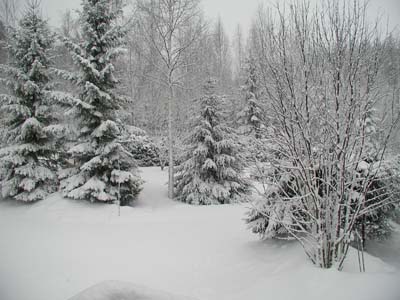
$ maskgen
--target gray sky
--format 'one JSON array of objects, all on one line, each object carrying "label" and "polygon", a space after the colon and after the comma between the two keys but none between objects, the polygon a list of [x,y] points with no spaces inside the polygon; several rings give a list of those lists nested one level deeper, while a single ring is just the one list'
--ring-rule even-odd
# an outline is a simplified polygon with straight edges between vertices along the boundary
[{"label": "gray sky", "polygon": [[[202,4],[205,14],[208,18],[215,19],[219,14],[229,35],[233,35],[237,24],[241,24],[245,32],[250,24],[259,4],[262,3],[276,3],[276,0],[202,0]],[[400,0],[370,0],[369,5],[369,15],[374,17],[378,14],[390,17],[389,18],[389,28],[392,29],[396,26],[400,28]],[[79,9],[81,0],[41,0],[43,9],[44,16],[48,17],[52,26],[57,26],[60,19],[61,13],[67,9]],[[312,0],[315,4],[318,0]]]}]

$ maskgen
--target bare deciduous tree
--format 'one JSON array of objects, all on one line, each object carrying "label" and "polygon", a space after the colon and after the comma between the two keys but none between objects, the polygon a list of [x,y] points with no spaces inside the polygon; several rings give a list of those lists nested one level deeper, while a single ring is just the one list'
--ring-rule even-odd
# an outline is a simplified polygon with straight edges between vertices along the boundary
[{"label": "bare deciduous tree", "polygon": [[222,89],[222,92],[227,93],[225,92],[229,91],[232,85],[232,71],[231,62],[232,64],[231,53],[230,42],[224,28],[223,23],[219,16],[211,33],[211,38],[213,50],[213,56],[210,60],[211,67],[210,69],[215,77],[218,79],[219,85]]},{"label": "bare deciduous tree", "polygon": [[185,69],[187,67],[184,59],[184,55],[201,35],[203,28],[203,22],[198,0],[141,0],[137,2],[137,7],[139,14],[139,25],[143,36],[162,61],[162,65],[154,65],[157,70],[157,75],[151,78],[164,86],[168,91],[168,121],[169,151],[169,175],[168,194],[169,198],[174,198],[174,155],[173,151],[174,143],[174,133],[173,118],[174,100],[176,96],[176,89],[180,84],[186,74]]},{"label": "bare deciduous tree", "polygon": [[358,234],[356,224],[369,212],[391,203],[394,199],[389,190],[380,189],[378,197],[371,197],[371,189],[379,178],[388,176],[383,165],[388,136],[383,138],[378,148],[372,154],[368,144],[373,138],[367,124],[374,106],[383,94],[379,80],[382,63],[383,44],[376,25],[370,27],[366,19],[366,5],[358,2],[334,1],[325,0],[319,9],[313,10],[308,2],[296,2],[287,7],[276,6],[276,19],[260,14],[257,27],[258,52],[268,100],[272,107],[273,130],[269,137],[276,156],[271,162],[275,171],[270,177],[271,189],[265,202],[271,227],[281,227],[301,243],[310,259],[319,267],[328,268],[336,263],[341,268],[354,235]]}]

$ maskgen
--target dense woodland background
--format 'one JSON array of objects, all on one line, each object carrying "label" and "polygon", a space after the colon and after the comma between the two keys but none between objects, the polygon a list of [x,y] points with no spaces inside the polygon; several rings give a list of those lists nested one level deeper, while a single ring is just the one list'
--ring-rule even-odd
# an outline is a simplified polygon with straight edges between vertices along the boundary
[{"label": "dense woodland background", "polygon": [[[194,101],[202,95],[201,89],[205,79],[211,76],[218,80],[219,93],[225,97],[226,103],[223,108],[228,112],[231,125],[238,128],[241,124],[238,115],[245,105],[245,98],[242,88],[245,82],[245,66],[249,57],[253,58],[256,64],[262,64],[261,58],[269,53],[261,41],[265,24],[277,16],[278,10],[274,8],[266,8],[261,6],[255,15],[250,30],[246,32],[238,25],[234,36],[227,35],[222,19],[212,20],[204,16],[199,6],[199,1],[191,1],[185,8],[190,15],[184,21],[181,28],[177,28],[180,40],[175,42],[184,45],[184,39],[193,39],[188,48],[181,54],[176,86],[176,95],[174,99],[174,125],[178,139],[185,135],[191,117],[195,108]],[[129,27],[126,37],[126,53],[116,61],[118,77],[121,81],[120,91],[129,98],[129,103],[124,110],[123,118],[126,123],[144,129],[150,136],[159,138],[166,135],[168,114],[167,105],[168,92],[165,83],[165,66],[158,50],[163,48],[162,42],[157,35],[157,24],[151,14],[151,1],[139,2],[125,1],[127,5],[124,9],[124,19],[120,21]],[[380,122],[390,122],[396,114],[399,104],[399,41],[397,28],[388,33],[385,27],[385,17],[380,18],[378,26],[381,51],[380,58],[380,81],[386,90],[380,95],[377,107]],[[26,5],[23,0],[2,0],[2,14],[0,26],[0,39],[5,42],[7,26],[15,26]],[[79,27],[78,16],[73,10],[63,13],[61,25],[53,30],[61,36],[69,37],[77,41],[82,38]],[[63,69],[72,68],[71,59],[59,41],[55,46],[52,60],[54,65]],[[394,134],[391,140],[391,150],[398,146],[398,135]],[[1,60],[5,62],[7,57],[3,41]],[[307,8],[310,19],[313,8],[308,3]],[[367,19],[369,27],[375,27],[374,20]],[[262,96],[264,104],[268,105],[267,95]],[[289,18],[288,7],[284,17]],[[261,81],[260,87],[267,83]],[[327,3],[321,4],[320,10]],[[114,1],[122,4],[123,1]]]}]

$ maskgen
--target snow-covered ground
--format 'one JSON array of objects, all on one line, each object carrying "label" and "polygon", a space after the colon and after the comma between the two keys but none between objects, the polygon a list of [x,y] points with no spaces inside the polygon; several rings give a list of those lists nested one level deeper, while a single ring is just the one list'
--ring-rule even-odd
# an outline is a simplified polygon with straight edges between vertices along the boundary
[{"label": "snow-covered ground", "polygon": [[[63,199],[58,194],[30,206],[7,201],[0,203],[0,300],[65,300],[80,294],[72,300],[149,299],[247,300],[308,299],[396,300],[400,299],[400,257],[385,252],[386,262],[367,254],[367,273],[359,274],[354,252],[348,260],[345,271],[321,270],[313,266],[296,243],[279,241],[260,241],[246,229],[243,219],[245,209],[244,205],[235,205],[196,207],[174,202],[167,199],[166,185],[167,173],[155,168],[144,168],[142,176],[147,181],[135,208],[123,207],[119,217],[116,206],[87,203]],[[170,296],[174,294],[184,295],[189,298]],[[392,248],[400,247],[400,243],[393,243]],[[379,247],[375,247],[375,255],[379,255]]]}]

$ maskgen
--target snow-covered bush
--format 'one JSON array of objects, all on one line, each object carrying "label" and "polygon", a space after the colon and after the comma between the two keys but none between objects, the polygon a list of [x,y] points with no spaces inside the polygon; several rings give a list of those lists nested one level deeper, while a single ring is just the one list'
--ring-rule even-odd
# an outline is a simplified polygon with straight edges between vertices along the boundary
[{"label": "snow-covered bush", "polygon": [[57,167],[54,135],[58,135],[63,131],[63,127],[55,123],[55,113],[52,109],[55,105],[48,96],[46,92],[51,89],[49,73],[50,59],[50,52],[54,38],[46,22],[40,17],[40,9],[36,2],[30,2],[16,30],[11,33],[8,40],[8,53],[10,61],[10,65],[1,65],[0,70],[7,76],[2,80],[10,91],[8,95],[0,95],[0,102],[2,114],[2,129],[3,147],[0,152],[1,182],[2,197],[28,202],[42,199],[55,190],[57,183],[57,177],[55,172]]},{"label": "snow-covered bush", "polygon": [[399,174],[397,159],[389,156],[386,158],[381,157],[382,149],[382,132],[377,115],[377,111],[372,108],[367,111],[364,122],[365,130],[365,138],[364,157],[357,163],[356,174],[356,182],[353,188],[354,201],[357,202],[357,197],[362,197],[361,201],[365,201],[365,206],[373,207],[355,221],[355,230],[361,239],[364,246],[365,240],[372,239],[383,239],[388,237],[392,231],[390,221],[394,218],[396,211],[396,204],[399,200],[398,187],[399,182],[397,178]]},{"label": "snow-covered bush", "polygon": [[[306,212],[311,206],[306,197],[302,198],[306,184],[295,170],[294,166],[284,161],[275,161],[259,175],[266,187],[264,195],[256,199],[252,204],[252,208],[247,212],[246,221],[252,232],[260,235],[261,239],[270,238],[293,238],[290,232],[303,230],[311,226],[310,217]],[[352,230],[352,239],[359,237],[364,244],[367,239],[381,239],[389,236],[392,230],[389,222],[394,216],[398,192],[393,190],[397,188],[398,183],[394,182],[397,170],[385,162],[368,163],[363,160],[358,163],[353,184],[347,188],[352,190],[347,193],[351,198],[348,206],[344,207],[343,214],[355,215],[360,208],[359,202],[364,203],[363,207],[372,207],[359,214],[354,220],[355,225]],[[318,186],[318,197],[324,197],[328,188],[324,183],[323,174],[328,167],[319,167],[310,170],[316,183],[310,183]],[[329,190],[339,189],[339,182],[332,182]],[[345,223],[345,218],[340,220]]]},{"label": "snow-covered bush", "polygon": [[303,220],[302,216],[297,213],[300,209],[297,205],[301,206],[302,202],[290,201],[302,190],[296,185],[302,183],[296,180],[295,173],[291,171],[293,166],[288,162],[278,159],[272,160],[267,164],[262,164],[263,168],[256,169],[255,172],[259,174],[257,178],[264,186],[263,195],[255,199],[252,203],[251,209],[247,213],[245,220],[250,230],[254,233],[258,234],[263,239],[276,237],[285,239],[292,238],[290,231],[286,228],[292,228],[298,231],[297,218],[306,223],[307,219]]},{"label": "snow-covered bush", "polygon": [[158,147],[150,138],[145,131],[139,129],[135,127],[125,125],[124,127],[125,131],[120,138],[121,143],[123,143],[128,152],[132,154],[137,163],[139,167],[160,166],[160,151]]},{"label": "snow-covered bush", "polygon": [[[167,138],[163,137],[162,137],[158,139],[158,143],[157,144],[159,149],[159,153],[160,163],[161,170],[164,170],[164,166],[168,166],[168,143]],[[175,165],[179,165],[177,164],[175,163]],[[173,158],[176,159],[176,157]]]},{"label": "snow-covered bush", "polygon": [[[157,143],[159,150],[160,164],[163,170],[164,167],[169,165],[168,158],[168,138],[164,136],[162,137],[157,138]],[[180,136],[176,136],[173,142],[174,160],[174,164],[175,166],[179,165],[183,161],[185,152],[184,150],[185,146],[184,145],[181,137]]]},{"label": "snow-covered bush", "polygon": [[[365,139],[364,154],[361,160],[349,164],[357,167],[346,170],[346,176],[354,179],[345,187],[349,199],[343,209],[343,214],[348,214],[352,216],[356,216],[351,234],[351,240],[360,240],[365,248],[365,240],[388,238],[393,229],[390,223],[398,215],[400,171],[398,158],[378,159],[381,147],[379,143],[379,136],[376,122],[373,117],[373,110],[369,110],[365,119]],[[330,167],[322,165],[316,160],[309,165],[307,173],[313,174],[311,182],[304,182],[298,168],[279,156],[279,152],[275,151],[272,144],[267,151],[269,159],[267,163],[261,163],[254,168],[254,174],[253,178],[265,185],[263,197],[257,198],[253,203],[253,207],[247,213],[246,221],[253,233],[259,234],[261,238],[293,238],[291,232],[304,230],[310,223],[310,219],[307,213],[300,214],[299,212],[308,210],[309,205],[303,196],[306,185],[317,186],[318,196],[323,198],[327,193],[332,192],[340,186],[339,182],[331,181],[328,189],[324,177]],[[345,226],[346,219],[341,219],[341,226]],[[360,214],[356,211],[361,209],[365,210]],[[316,152],[314,156],[318,156]]]},{"label": "snow-covered bush", "polygon": [[120,201],[121,205],[130,202],[140,192],[142,182],[137,173],[137,165],[131,154],[125,149],[119,140],[121,132],[117,119],[117,112],[124,99],[115,92],[119,82],[114,75],[115,71],[113,63],[116,57],[123,52],[122,46],[126,30],[118,24],[118,18],[123,12],[119,9],[114,9],[107,0],[83,0],[80,18],[82,35],[85,39],[78,44],[66,38],[64,42],[71,54],[73,61],[78,69],[77,74],[64,71],[57,72],[61,77],[74,83],[79,91],[79,95],[75,97],[64,94],[54,94],[54,96],[64,101],[68,101],[71,106],[71,113],[75,116],[78,129],[78,136],[77,141],[68,151],[73,164],[67,169],[60,173],[61,187],[65,196],[74,199],[107,202]]},{"label": "snow-covered bush", "polygon": [[[385,239],[391,234],[393,229],[390,222],[395,219],[398,213],[398,206],[400,202],[399,185],[399,170],[394,160],[389,159],[384,161],[370,160],[365,160],[359,163],[358,172],[358,180],[357,184],[354,188],[355,192],[353,197],[364,197],[359,192],[363,190],[363,186],[368,185],[365,195],[366,206],[370,206],[375,208],[367,211],[356,220],[355,228],[362,239],[363,243],[367,240],[378,239]],[[384,205],[381,203],[387,203]]]},{"label": "snow-covered bush", "polygon": [[183,161],[176,169],[176,191],[177,199],[184,202],[192,204],[221,204],[235,202],[244,200],[249,190],[249,184],[242,176],[243,166],[243,162],[240,155],[236,137],[232,129],[222,123],[222,116],[219,105],[220,98],[215,93],[215,81],[210,79],[206,83],[204,89],[204,95],[201,99],[200,108],[200,114],[196,119],[191,132],[186,141],[186,149],[183,156]]},{"label": "snow-covered bush", "polygon": [[394,192],[396,196],[397,200],[394,204],[395,208],[393,212],[393,220],[399,224],[400,224],[400,155],[398,155],[394,157],[393,156],[392,160],[394,163],[394,171],[395,173],[393,177],[392,186],[394,188]]}]

